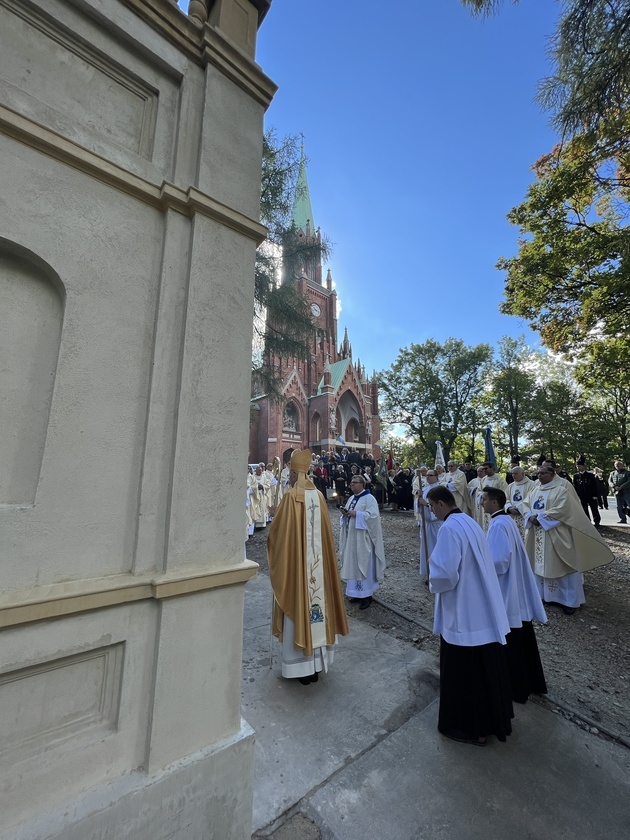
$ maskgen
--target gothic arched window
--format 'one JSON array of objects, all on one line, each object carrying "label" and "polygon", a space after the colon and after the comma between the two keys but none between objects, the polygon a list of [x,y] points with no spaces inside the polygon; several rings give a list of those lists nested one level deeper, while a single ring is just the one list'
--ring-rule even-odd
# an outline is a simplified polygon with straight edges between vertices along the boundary
[{"label": "gothic arched window", "polygon": [[283,415],[283,429],[290,431],[298,431],[298,410],[294,402],[288,402],[285,407]]}]

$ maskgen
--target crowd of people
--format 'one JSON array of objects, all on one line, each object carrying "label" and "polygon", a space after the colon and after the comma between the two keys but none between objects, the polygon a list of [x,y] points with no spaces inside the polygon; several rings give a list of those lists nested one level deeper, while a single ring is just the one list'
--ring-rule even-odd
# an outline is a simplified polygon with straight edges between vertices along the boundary
[{"label": "crowd of people", "polygon": [[[491,734],[503,742],[510,733],[514,702],[525,703],[530,694],[547,692],[533,622],[547,622],[545,605],[557,605],[570,616],[584,603],[583,573],[613,561],[613,555],[599,532],[599,513],[609,494],[580,458],[572,480],[554,461],[543,461],[531,477],[519,463],[513,463],[504,479],[489,460],[476,467],[451,461],[433,467],[378,469],[372,457],[345,450],[327,453],[326,461],[307,450],[294,452],[282,471],[278,462],[251,467],[248,482],[248,528],[263,528],[270,522],[267,546],[271,582],[274,593],[273,632],[282,643],[282,675],[309,685],[331,666],[338,637],[349,633],[340,581],[345,581],[345,597],[367,610],[385,572],[386,564],[380,510],[414,510],[420,536],[420,572],[435,599],[434,632],[440,636],[440,685],[439,732],[454,740],[483,747]],[[630,496],[630,473],[619,460],[607,480],[616,499],[620,522],[626,522]],[[339,547],[335,553],[328,502],[335,499],[340,510]]]}]

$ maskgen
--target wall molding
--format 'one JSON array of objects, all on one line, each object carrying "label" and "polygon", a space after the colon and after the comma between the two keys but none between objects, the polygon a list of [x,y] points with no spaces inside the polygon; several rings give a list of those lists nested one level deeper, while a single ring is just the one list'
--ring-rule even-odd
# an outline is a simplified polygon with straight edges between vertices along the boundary
[{"label": "wall molding", "polygon": [[257,575],[258,563],[246,561],[203,572],[168,574],[158,576],[122,574],[104,578],[53,584],[32,589],[3,594],[0,598],[0,628],[67,616],[134,602],[150,600],[159,601],[169,598],[190,595],[222,587],[243,585]]},{"label": "wall molding", "polygon": [[[212,63],[234,82],[267,109],[278,87],[261,69],[254,59],[226,36],[219,28],[206,23],[202,26],[182,12],[174,3],[147,3],[147,0],[121,0],[125,5],[196,63],[202,66]],[[266,12],[264,0],[257,0],[252,4],[258,8],[263,17]]]},{"label": "wall molding", "polygon": [[266,228],[257,221],[222,203],[192,186],[185,189],[165,181],[158,185],[130,172],[49,129],[24,117],[6,106],[0,104],[0,132],[40,152],[162,211],[172,209],[192,218],[195,214],[206,216],[260,244],[266,237]]}]

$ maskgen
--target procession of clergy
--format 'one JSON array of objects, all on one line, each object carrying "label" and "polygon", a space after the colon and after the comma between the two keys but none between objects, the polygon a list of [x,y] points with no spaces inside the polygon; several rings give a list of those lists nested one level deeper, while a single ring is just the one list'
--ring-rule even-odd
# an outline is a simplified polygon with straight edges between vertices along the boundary
[{"label": "procession of clergy", "polygon": [[[525,703],[530,693],[547,693],[532,621],[547,622],[544,604],[556,604],[569,616],[584,603],[583,573],[613,561],[612,552],[586,515],[571,482],[557,474],[553,462],[543,462],[534,481],[517,465],[512,465],[512,481],[509,485],[488,461],[477,469],[475,478],[452,461],[417,470],[413,483],[414,507],[420,534],[420,573],[435,596],[434,633],[440,636],[440,699],[438,729],[445,737],[483,747],[491,735],[504,742],[512,730],[513,702]],[[274,596],[272,630],[282,645],[282,676],[306,685],[316,681],[332,665],[337,639],[349,632],[340,580],[345,581],[345,597],[367,610],[383,578],[386,565],[379,506],[363,474],[352,474],[349,497],[340,511],[339,570],[326,499],[311,480],[313,458],[309,450],[293,451],[290,464],[280,471],[278,463],[253,467],[248,480],[248,530],[270,524],[267,543],[270,578]]]}]

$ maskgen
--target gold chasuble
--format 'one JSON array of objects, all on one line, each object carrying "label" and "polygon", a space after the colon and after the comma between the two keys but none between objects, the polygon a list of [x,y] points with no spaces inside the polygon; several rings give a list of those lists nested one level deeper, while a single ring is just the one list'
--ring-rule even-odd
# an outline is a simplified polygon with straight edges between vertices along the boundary
[{"label": "gold chasuble", "polygon": [[536,481],[528,496],[523,513],[535,513],[559,524],[552,528],[531,527],[526,530],[526,548],[535,573],[546,578],[559,578],[575,572],[585,572],[610,563],[615,559],[612,551],[585,514],[572,484],[557,476],[545,485]]},{"label": "gold chasuble", "polygon": [[339,577],[333,536],[325,500],[306,475],[311,459],[310,450],[294,451],[291,460],[291,469],[298,473],[297,484],[286,491],[275,514],[268,533],[267,549],[270,578],[275,598],[272,625],[274,635],[282,642],[284,614],[294,623],[294,644],[307,656],[312,656],[314,648],[335,644],[336,635],[345,635],[349,632]]}]

